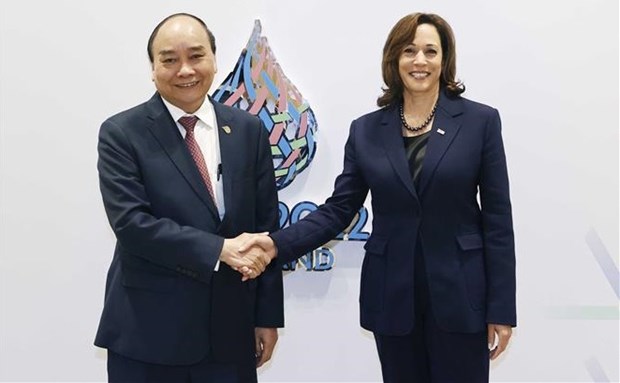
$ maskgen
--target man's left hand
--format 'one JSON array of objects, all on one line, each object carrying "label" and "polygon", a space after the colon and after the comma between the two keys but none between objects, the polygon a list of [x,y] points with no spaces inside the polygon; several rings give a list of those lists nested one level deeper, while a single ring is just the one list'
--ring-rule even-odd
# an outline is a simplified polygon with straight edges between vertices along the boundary
[{"label": "man's left hand", "polygon": [[[490,353],[490,359],[495,360],[506,348],[509,342],[510,338],[512,334],[512,327],[508,325],[496,324],[487,324],[487,330],[488,342]],[[497,336],[497,342],[495,341]]]},{"label": "man's left hand", "polygon": [[266,362],[270,360],[275,346],[278,339],[278,335],[277,328],[270,328],[256,327],[255,330],[256,364],[257,368],[262,366]]}]

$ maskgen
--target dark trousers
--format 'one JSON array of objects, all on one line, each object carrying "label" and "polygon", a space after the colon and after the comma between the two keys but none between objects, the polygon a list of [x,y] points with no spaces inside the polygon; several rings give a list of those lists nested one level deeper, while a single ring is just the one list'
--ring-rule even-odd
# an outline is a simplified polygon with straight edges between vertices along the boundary
[{"label": "dark trousers", "polygon": [[108,359],[107,363],[108,375],[108,382],[113,383],[191,383],[197,382],[203,383],[257,383],[256,367],[250,363],[243,364],[219,363],[206,359],[196,364],[185,366],[171,366],[147,363],[125,357],[108,350]]},{"label": "dark trousers", "polygon": [[412,333],[402,336],[389,336],[374,334],[381,365],[384,383],[427,383],[452,382],[485,383],[489,381],[489,356],[486,331],[472,334],[446,332],[439,328],[432,313],[432,305],[429,296],[424,257],[418,246],[415,262],[415,300],[414,304],[415,314],[415,321]]}]

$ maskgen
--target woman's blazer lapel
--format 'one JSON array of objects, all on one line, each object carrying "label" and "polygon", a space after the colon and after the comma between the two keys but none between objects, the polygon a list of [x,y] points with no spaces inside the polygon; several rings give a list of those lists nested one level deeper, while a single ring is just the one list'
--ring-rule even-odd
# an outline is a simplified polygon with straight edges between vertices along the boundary
[{"label": "woman's blazer lapel", "polygon": [[381,121],[380,136],[388,158],[393,168],[399,179],[417,202],[418,196],[414,187],[412,180],[408,162],[405,151],[404,142],[401,129],[402,124],[396,107],[392,106],[384,109],[383,115]]},{"label": "woman's blazer lapel", "polygon": [[461,126],[457,116],[461,115],[463,111],[462,104],[459,98],[453,99],[448,98],[443,92],[440,92],[436,113],[428,141],[424,160],[420,176],[418,195],[422,196],[444,155],[453,141]]}]

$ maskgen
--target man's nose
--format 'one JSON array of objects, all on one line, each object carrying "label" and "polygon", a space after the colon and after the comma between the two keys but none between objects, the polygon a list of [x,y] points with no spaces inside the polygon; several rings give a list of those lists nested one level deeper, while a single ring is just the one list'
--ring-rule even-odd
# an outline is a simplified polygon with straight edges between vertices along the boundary
[{"label": "man's nose", "polygon": [[192,75],[194,74],[194,70],[192,65],[189,63],[184,61],[184,62],[181,63],[181,66],[178,73],[179,76],[185,76]]}]

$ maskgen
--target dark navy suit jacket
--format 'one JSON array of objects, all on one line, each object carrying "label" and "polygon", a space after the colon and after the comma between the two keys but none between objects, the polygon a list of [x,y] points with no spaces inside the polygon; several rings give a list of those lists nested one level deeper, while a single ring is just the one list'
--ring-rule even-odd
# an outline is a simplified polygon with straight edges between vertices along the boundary
[{"label": "dark navy suit jacket", "polygon": [[277,197],[271,154],[266,131],[259,119],[245,112],[213,102],[218,124],[226,214],[222,221],[178,129],[159,95],[155,94],[149,101],[110,118],[101,125],[98,144],[100,187],[106,212],[117,239],[114,255],[107,278],[104,307],[95,343],[124,356],[151,363],[178,365],[196,363],[208,355],[218,361],[238,361],[254,357],[254,327],[283,327],[282,273],[274,262],[257,280],[241,283],[241,276],[222,262],[217,273],[213,270],[225,240],[244,232],[272,231],[278,228]]},{"label": "dark navy suit jacket", "polygon": [[[419,190],[415,190],[406,156],[397,106],[387,107],[363,116],[352,122],[346,146],[343,171],[337,178],[332,196],[316,210],[294,225],[271,235],[279,250],[279,262],[288,262],[333,238],[349,224],[370,190],[373,216],[372,233],[365,246],[366,253],[362,264],[360,300],[361,324],[366,329],[385,335],[405,335],[414,327],[414,254],[418,246],[423,250],[432,309],[438,325],[446,331],[468,333],[484,331],[487,323],[516,325],[515,282],[515,254],[508,180],[499,114],[495,109],[460,97],[450,98],[442,92],[427,146],[419,182]],[[476,201],[479,192],[481,205]]]}]

